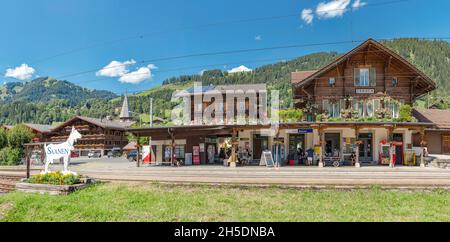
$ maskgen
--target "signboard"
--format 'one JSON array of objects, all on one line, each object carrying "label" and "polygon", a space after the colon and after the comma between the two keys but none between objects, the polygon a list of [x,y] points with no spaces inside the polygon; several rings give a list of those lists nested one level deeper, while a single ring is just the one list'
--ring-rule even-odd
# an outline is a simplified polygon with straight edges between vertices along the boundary
[{"label": "signboard", "polygon": [[193,159],[192,153],[185,153],[185,165],[192,165],[192,160],[193,162],[192,157]]},{"label": "signboard", "polygon": [[205,152],[205,143],[201,143],[199,144],[200,150],[200,152]]},{"label": "signboard", "polygon": [[200,147],[198,146],[193,146],[193,164],[196,165],[200,165]]},{"label": "signboard", "polygon": [[356,89],[356,94],[373,94],[375,93],[375,89]]},{"label": "signboard", "polygon": [[316,156],[320,156],[321,154],[321,146],[320,145],[316,145],[315,147],[314,145],[314,152]]},{"label": "signboard", "polygon": [[297,133],[298,132],[300,134],[313,133],[313,129],[298,129]]},{"label": "signboard", "polygon": [[274,167],[274,162],[272,154],[272,152],[268,151],[263,151],[261,155],[260,166]]},{"label": "signboard", "polygon": [[142,150],[143,162],[145,164],[147,164],[151,162],[151,151],[150,146],[144,146],[146,145],[142,146]]}]

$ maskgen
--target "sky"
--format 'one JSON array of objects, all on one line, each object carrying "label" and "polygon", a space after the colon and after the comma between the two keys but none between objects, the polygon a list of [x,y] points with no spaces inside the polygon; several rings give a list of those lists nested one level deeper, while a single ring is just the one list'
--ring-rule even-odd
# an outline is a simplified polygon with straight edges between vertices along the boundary
[{"label": "sky", "polygon": [[[262,65],[290,59],[319,51],[348,51],[366,38],[387,39],[405,37],[450,37],[450,0],[256,0],[74,0],[73,0],[0,0],[0,83],[29,81],[37,77],[50,76],[75,83],[86,88],[108,90],[119,94],[142,91],[161,84],[168,77],[200,73],[205,70],[218,69],[234,72],[250,71]],[[235,50],[254,49],[291,45],[306,45],[302,47],[235,53],[172,58],[182,56]],[[348,42],[339,44],[314,45],[316,43]]]}]

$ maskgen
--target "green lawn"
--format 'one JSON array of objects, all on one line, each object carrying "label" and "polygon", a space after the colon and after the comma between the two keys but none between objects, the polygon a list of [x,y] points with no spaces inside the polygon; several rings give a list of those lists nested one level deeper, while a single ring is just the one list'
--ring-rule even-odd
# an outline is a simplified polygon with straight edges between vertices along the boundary
[{"label": "green lawn", "polygon": [[418,192],[403,192],[383,191],[379,189],[351,191],[308,191],[293,189],[269,188],[246,188],[211,186],[174,186],[150,183],[142,184],[107,184],[97,185],[67,196],[55,196],[31,194],[16,192],[0,196],[0,221],[450,221],[450,191]]}]

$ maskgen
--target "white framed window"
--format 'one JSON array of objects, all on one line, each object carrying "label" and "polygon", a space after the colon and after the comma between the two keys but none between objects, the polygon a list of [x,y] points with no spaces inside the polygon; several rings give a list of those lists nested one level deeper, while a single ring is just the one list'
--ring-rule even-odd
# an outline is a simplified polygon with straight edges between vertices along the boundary
[{"label": "white framed window", "polygon": [[356,86],[363,87],[376,86],[376,69],[374,68],[355,68],[354,71],[354,85]]},{"label": "white framed window", "polygon": [[399,116],[400,103],[398,102],[391,102],[390,105],[390,109],[392,117],[393,118],[398,118]]},{"label": "white framed window", "polygon": [[360,70],[359,68],[360,77],[359,82],[359,86],[369,86],[369,78],[370,72],[368,68],[361,68]]},{"label": "white framed window", "polygon": [[381,106],[381,101],[378,99],[368,99],[370,100],[366,100],[366,107],[367,117],[374,117],[376,112]]},{"label": "white framed window", "polygon": [[323,110],[327,112],[330,118],[339,118],[341,115],[341,101],[339,100],[332,100],[334,101],[327,100],[323,100]]}]

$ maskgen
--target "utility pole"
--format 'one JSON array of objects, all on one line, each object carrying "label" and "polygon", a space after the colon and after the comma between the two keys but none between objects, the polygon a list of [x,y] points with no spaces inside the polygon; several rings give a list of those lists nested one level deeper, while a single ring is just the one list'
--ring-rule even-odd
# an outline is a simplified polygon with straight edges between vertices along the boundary
[{"label": "utility pole", "polygon": [[150,105],[150,109],[149,113],[150,111],[149,116],[150,114],[149,125],[151,127],[153,127],[153,99],[151,96],[149,99]]}]

